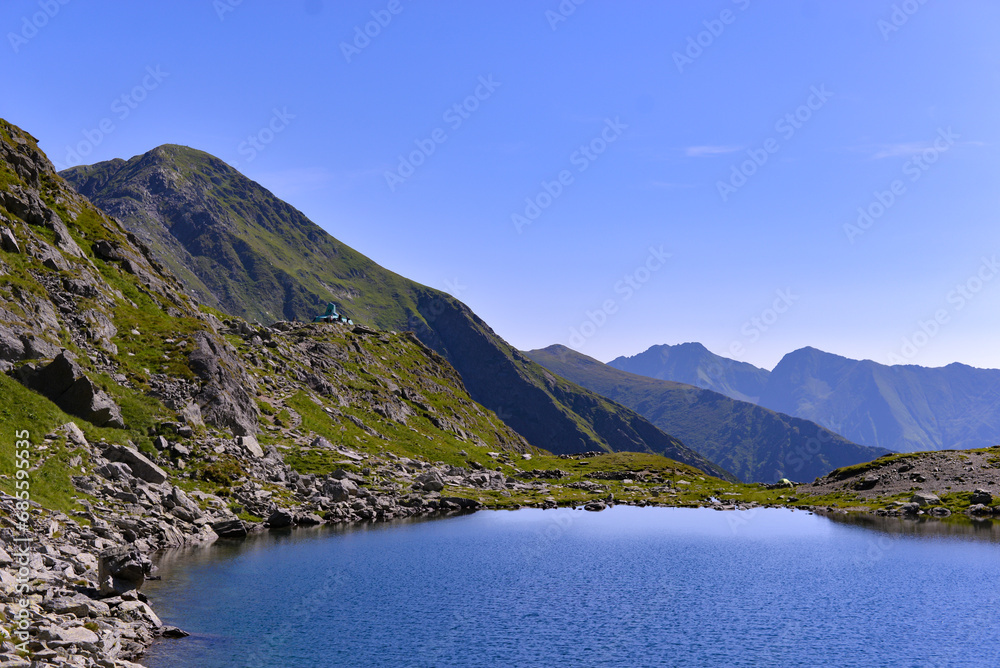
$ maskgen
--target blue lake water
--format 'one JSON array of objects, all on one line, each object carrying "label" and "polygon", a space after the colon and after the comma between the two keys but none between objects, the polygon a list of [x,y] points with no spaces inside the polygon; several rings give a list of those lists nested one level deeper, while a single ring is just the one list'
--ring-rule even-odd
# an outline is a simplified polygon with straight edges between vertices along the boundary
[{"label": "blue lake water", "polygon": [[989,524],[967,536],[935,535],[949,527],[897,521],[857,526],[802,512],[775,509],[739,512],[618,506],[597,514],[565,509],[480,512],[446,519],[345,530],[299,531],[166,555],[161,562],[162,582],[148,582],[146,591],[163,620],[193,633],[192,637],[157,643],[144,660],[152,668],[398,666],[1000,666],[1000,544]]}]

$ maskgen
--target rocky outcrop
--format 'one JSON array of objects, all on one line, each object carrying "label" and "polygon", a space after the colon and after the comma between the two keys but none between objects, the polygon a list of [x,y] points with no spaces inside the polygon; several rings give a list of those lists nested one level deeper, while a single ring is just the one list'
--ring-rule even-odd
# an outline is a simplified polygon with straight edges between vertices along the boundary
[{"label": "rocky outcrop", "polygon": [[48,365],[25,365],[19,369],[18,378],[26,386],[46,396],[68,413],[79,416],[98,426],[124,428],[120,407],[86,375],[81,366],[64,350]]},{"label": "rocky outcrop", "polygon": [[227,428],[236,436],[251,436],[256,434],[259,416],[257,407],[249,391],[256,385],[245,372],[242,365],[224,345],[205,332],[197,332],[194,336],[194,346],[188,357],[190,368],[202,381],[201,389],[195,398],[205,420],[218,427]]}]

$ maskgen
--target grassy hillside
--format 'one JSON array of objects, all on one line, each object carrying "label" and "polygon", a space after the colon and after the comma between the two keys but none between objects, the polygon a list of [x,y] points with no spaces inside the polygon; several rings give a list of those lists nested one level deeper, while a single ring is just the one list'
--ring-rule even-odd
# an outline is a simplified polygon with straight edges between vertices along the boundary
[{"label": "grassy hillside", "polygon": [[662,452],[707,469],[709,463],[630,410],[550,375],[514,350],[462,303],[448,295],[398,276],[344,245],[292,207],[213,156],[184,146],[166,145],[126,161],[117,160],[69,169],[62,174],[79,190],[148,244],[154,256],[177,273],[190,294],[233,315],[266,323],[278,320],[307,320],[322,310],[327,301],[335,301],[356,321],[387,330],[413,330],[423,343],[444,356],[455,367],[472,397],[501,416],[506,423],[534,445],[560,454],[592,450]]}]

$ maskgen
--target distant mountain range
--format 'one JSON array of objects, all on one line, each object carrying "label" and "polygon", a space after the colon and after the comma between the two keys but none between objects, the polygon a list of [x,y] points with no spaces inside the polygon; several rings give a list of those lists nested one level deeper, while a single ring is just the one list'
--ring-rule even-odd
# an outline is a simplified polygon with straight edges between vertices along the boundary
[{"label": "distant mountain range", "polygon": [[[836,468],[868,461],[889,453],[885,449],[860,446],[812,422],[775,412],[748,402],[735,400],[719,393],[676,382],[651,378],[622,371],[562,346],[557,345],[524,353],[554,373],[636,410],[660,428],[678,437],[687,445],[732,472],[744,482],[773,482],[783,477],[803,481],[810,481]],[[697,344],[687,344],[689,352]]]},{"label": "distant mountain range", "polygon": [[980,369],[956,363],[936,369],[911,365],[886,366],[869,360],[858,361],[808,347],[786,354],[771,372],[712,354],[700,344],[658,345],[634,357],[618,357],[608,365],[654,378],[685,382],[739,399],[751,400],[766,408],[816,422],[856,443],[904,452],[946,449],[972,449],[1000,444],[1000,370]]},{"label": "distant mountain range", "polygon": [[654,452],[723,477],[732,476],[629,409],[557,377],[517,352],[466,306],[449,295],[398,276],[337,240],[293,207],[214,156],[184,146],[164,145],[129,160],[118,159],[70,169],[60,173],[76,190],[112,216],[149,247],[154,257],[180,279],[186,291],[203,303],[232,315],[268,324],[278,320],[310,320],[334,300],[353,320],[387,330],[414,330],[421,342],[446,358],[459,373],[469,394],[532,444],[558,454],[598,450]]},{"label": "distant mountain range", "polygon": [[757,403],[767,384],[769,372],[744,362],[740,362],[713,354],[701,344],[692,342],[675,345],[654,345],[644,352],[631,357],[618,357],[607,364],[612,367],[635,374],[683,383],[718,392],[737,400]]}]

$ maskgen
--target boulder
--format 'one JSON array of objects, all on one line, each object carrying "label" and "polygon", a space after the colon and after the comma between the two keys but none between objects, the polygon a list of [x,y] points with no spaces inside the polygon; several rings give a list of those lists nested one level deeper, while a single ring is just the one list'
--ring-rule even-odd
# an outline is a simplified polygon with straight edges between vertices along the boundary
[{"label": "boulder", "polygon": [[334,446],[326,439],[321,436],[317,436],[310,444],[311,447],[316,448],[333,449]]},{"label": "boulder", "polygon": [[862,479],[857,481],[853,487],[857,490],[866,490],[874,488],[880,480],[878,476],[874,475],[867,475]]},{"label": "boulder", "polygon": [[248,533],[247,527],[243,521],[239,519],[232,519],[213,523],[212,528],[220,538],[245,538]]},{"label": "boulder", "polygon": [[14,331],[4,326],[0,325],[0,360],[5,360],[11,362],[18,361],[27,357],[25,344]]},{"label": "boulder", "polygon": [[128,465],[134,476],[152,484],[159,484],[165,482],[168,477],[165,471],[152,462],[144,455],[136,450],[123,445],[113,444],[106,448],[103,454],[110,462],[122,462]]},{"label": "boulder", "polygon": [[357,485],[347,478],[342,480],[329,480],[324,484],[322,492],[324,496],[328,497],[335,502],[346,501],[352,496],[358,495],[358,489]]},{"label": "boulder", "polygon": [[51,626],[41,629],[38,633],[39,639],[57,646],[87,644],[94,645],[99,642],[100,638],[95,632],[81,626],[77,627],[68,627]]},{"label": "boulder", "polygon": [[0,248],[7,252],[14,253],[20,253],[21,250],[16,238],[11,231],[11,230],[6,227],[0,227]]},{"label": "boulder", "polygon": [[605,510],[607,506],[605,503],[599,501],[596,501],[585,504],[584,508],[586,511],[597,512]]},{"label": "boulder", "polygon": [[191,634],[177,627],[168,625],[164,625],[161,629],[160,634],[162,637],[175,639],[179,638],[187,637]]},{"label": "boulder", "polygon": [[988,506],[992,504],[993,500],[992,494],[988,491],[983,489],[975,489],[970,499],[970,504],[980,504]]},{"label": "boulder", "polygon": [[965,510],[966,514],[975,517],[988,516],[992,515],[993,511],[989,506],[982,504],[972,504]]},{"label": "boulder", "polygon": [[437,492],[442,491],[445,485],[443,479],[439,473],[435,471],[430,471],[416,477],[414,487],[418,486],[426,491]]},{"label": "boulder", "polygon": [[129,547],[116,547],[100,552],[98,563],[98,581],[101,594],[107,596],[121,595],[126,592],[139,589],[151,570],[151,562],[136,549]]},{"label": "boulder", "polygon": [[249,435],[237,437],[237,442],[251,454],[255,457],[261,458],[265,455],[255,436]]},{"label": "boulder", "polygon": [[96,473],[109,480],[116,481],[122,479],[127,481],[133,477],[132,471],[128,465],[122,462],[109,462],[95,469]]},{"label": "boulder", "polygon": [[271,528],[285,528],[291,526],[294,522],[294,516],[289,511],[282,509],[278,509],[271,514],[266,521],[266,524]]},{"label": "boulder", "polygon": [[49,364],[39,368],[32,365],[27,365],[19,370],[18,378],[23,384],[47,397],[68,413],[79,416],[98,426],[123,428],[124,424],[120,409],[115,402],[86,376],[79,364],[63,350]]},{"label": "boulder", "polygon": [[929,505],[939,504],[941,502],[938,496],[930,492],[915,492],[910,499],[911,503],[916,503],[921,507]]}]

